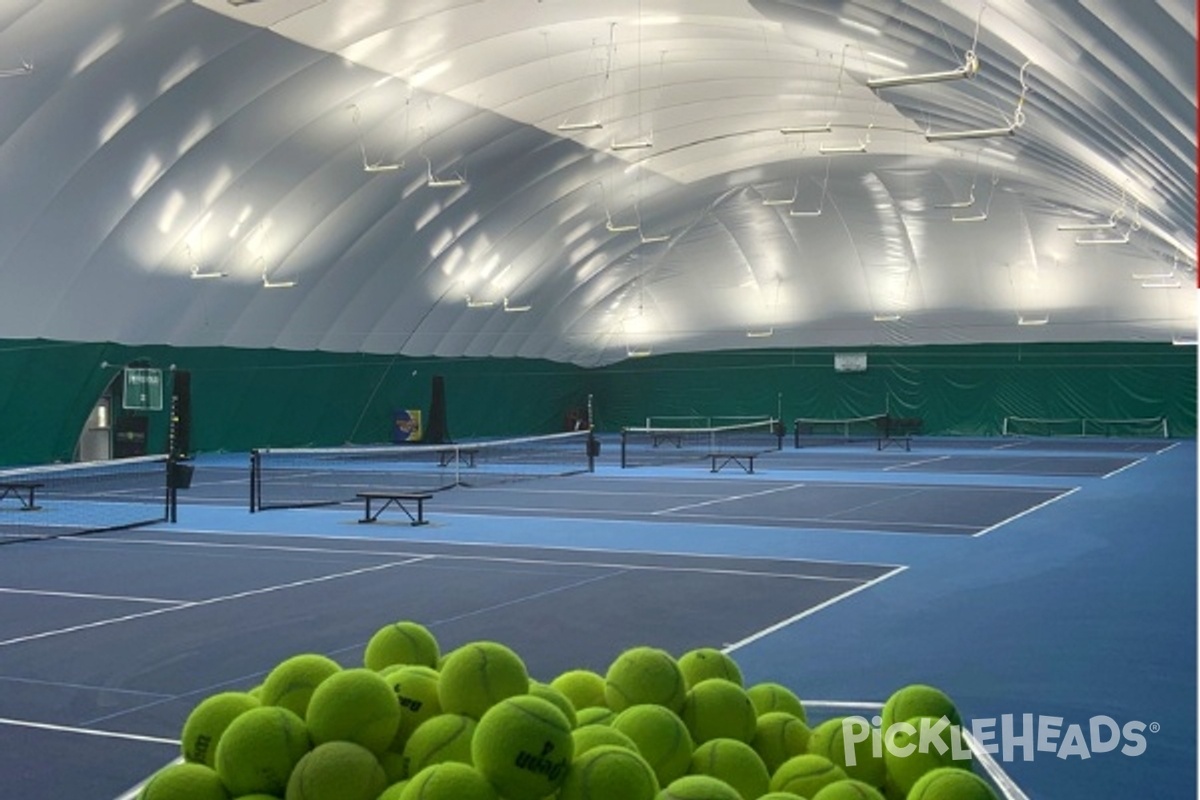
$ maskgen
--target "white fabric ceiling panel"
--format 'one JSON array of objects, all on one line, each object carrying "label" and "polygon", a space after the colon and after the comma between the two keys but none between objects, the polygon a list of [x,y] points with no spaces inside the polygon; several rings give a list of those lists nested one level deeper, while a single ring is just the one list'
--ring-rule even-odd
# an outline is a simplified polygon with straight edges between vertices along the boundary
[{"label": "white fabric ceiling panel", "polygon": [[[513,0],[256,0],[0,1],[0,311],[0,336],[448,356],[524,356],[595,365],[646,353],[726,348],[989,342],[1194,339],[1196,322],[1196,18],[1190,2],[968,0],[618,0],[608,3]],[[956,69],[970,51],[979,57],[978,73],[969,79],[873,89],[869,79]],[[1009,128],[1012,135],[937,142],[927,132]],[[786,134],[780,129],[828,125],[828,130]]]}]

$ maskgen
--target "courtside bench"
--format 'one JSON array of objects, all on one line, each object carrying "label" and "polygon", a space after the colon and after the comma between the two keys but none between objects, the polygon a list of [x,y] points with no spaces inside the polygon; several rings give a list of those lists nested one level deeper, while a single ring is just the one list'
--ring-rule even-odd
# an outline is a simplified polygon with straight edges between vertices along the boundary
[{"label": "courtside bench", "polygon": [[[374,523],[383,511],[393,505],[399,508],[408,516],[413,526],[425,525],[429,522],[424,518],[423,507],[425,501],[431,499],[432,494],[426,493],[378,491],[357,492],[357,497],[364,500],[364,516],[358,522],[363,523]],[[406,503],[416,503],[416,512],[415,516],[409,509]],[[382,501],[381,505],[372,513],[372,501]]]},{"label": "courtside bench", "polygon": [[715,473],[731,463],[742,468],[747,474],[754,474],[754,460],[758,454],[746,452],[748,453],[711,453],[707,455],[711,460],[711,472]]},{"label": "courtside bench", "polygon": [[22,510],[38,510],[39,508],[36,503],[36,490],[42,487],[43,483],[21,482],[1,482],[0,487],[0,502],[9,496],[14,497],[20,502]]},{"label": "courtside bench", "polygon": [[903,446],[906,451],[910,451],[912,435],[919,432],[922,426],[921,418],[905,417],[896,417],[886,416],[880,422],[879,429],[878,450],[883,450],[890,446]]}]

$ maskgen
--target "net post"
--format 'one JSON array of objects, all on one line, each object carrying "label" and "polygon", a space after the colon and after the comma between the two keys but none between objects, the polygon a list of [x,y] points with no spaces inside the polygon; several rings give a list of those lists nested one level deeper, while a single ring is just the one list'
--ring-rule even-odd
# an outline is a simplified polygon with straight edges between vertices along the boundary
[{"label": "net post", "polygon": [[261,468],[259,452],[256,448],[250,451],[250,488],[249,509],[250,513],[254,513],[258,510],[259,490],[259,484],[261,473]]},{"label": "net post", "polygon": [[793,422],[793,431],[794,449],[800,449],[800,423],[798,419]]},{"label": "net post", "polygon": [[627,430],[623,428],[621,432],[620,463],[622,469],[627,468]]}]

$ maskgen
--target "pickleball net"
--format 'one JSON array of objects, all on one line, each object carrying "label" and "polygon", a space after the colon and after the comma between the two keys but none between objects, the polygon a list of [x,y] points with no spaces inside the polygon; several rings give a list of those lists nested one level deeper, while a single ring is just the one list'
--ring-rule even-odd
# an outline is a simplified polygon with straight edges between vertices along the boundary
[{"label": "pickleball net", "polygon": [[782,449],[783,429],[777,419],[763,418],[755,421],[708,427],[680,426],[647,426],[623,428],[621,432],[621,468],[672,464],[706,459],[713,455],[740,453],[760,453]]},{"label": "pickleball net", "polygon": [[358,493],[374,491],[427,492],[459,487],[487,487],[520,480],[567,476],[594,470],[595,441],[590,430],[525,437],[430,445],[348,446],[329,448],[258,448],[251,452],[250,511],[332,505],[356,501]]},{"label": "pickleball net", "polygon": [[168,482],[170,460],[164,455],[77,463],[35,466],[0,470],[0,544],[118,530],[156,524],[171,519],[171,505],[174,501]]}]

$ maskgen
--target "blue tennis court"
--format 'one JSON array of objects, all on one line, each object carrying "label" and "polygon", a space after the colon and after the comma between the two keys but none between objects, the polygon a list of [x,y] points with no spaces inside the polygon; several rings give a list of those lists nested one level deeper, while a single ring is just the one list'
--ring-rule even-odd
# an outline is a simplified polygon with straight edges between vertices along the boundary
[{"label": "blue tennis court", "polygon": [[[705,463],[623,470],[601,458],[589,474],[435,492],[422,528],[393,513],[363,526],[358,503],[250,514],[247,505],[248,459],[242,455],[199,457],[175,524],[0,547],[0,685],[0,762],[15,795],[117,797],[177,754],[180,727],[190,708],[209,693],[255,685],[275,663],[300,652],[321,652],[353,667],[373,630],[400,617],[427,623],[445,647],[484,637],[506,642],[526,658],[533,676],[545,680],[576,666],[602,671],[622,648],[649,642],[676,652],[709,645],[730,651],[750,679],[784,681],[814,705],[879,702],[902,683],[925,681],[949,687],[969,717],[1028,713],[1084,721],[1100,714],[1157,723],[1160,731],[1137,762],[1099,753],[1089,762],[1038,757],[993,765],[1033,797],[1069,797],[1095,779],[1130,793],[1147,772],[1186,787],[1194,690],[1187,653],[1195,651],[1194,598],[1179,578],[1195,561],[1195,444],[1175,441],[1129,457],[1078,447],[1036,455],[1094,465],[1070,476],[1040,469],[1028,454],[967,457],[954,472],[886,469],[898,456],[888,452],[770,452],[755,473],[710,470]],[[1037,686],[1011,681],[1007,665],[1043,661]],[[1123,666],[1135,652],[1156,677],[1148,681]],[[877,460],[867,468],[831,466],[843,458]],[[813,457],[834,459],[811,471],[798,465]],[[924,443],[903,458],[924,457]],[[1145,487],[1174,487],[1151,497]]]}]

